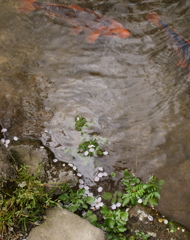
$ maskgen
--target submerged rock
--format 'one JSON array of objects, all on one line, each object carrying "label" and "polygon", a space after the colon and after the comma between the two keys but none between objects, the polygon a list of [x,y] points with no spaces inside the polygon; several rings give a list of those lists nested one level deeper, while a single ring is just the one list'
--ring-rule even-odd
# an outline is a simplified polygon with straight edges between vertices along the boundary
[{"label": "submerged rock", "polygon": [[83,219],[77,215],[72,213],[67,210],[57,207],[52,209],[47,210],[47,214],[46,219],[41,225],[34,228],[32,230],[27,238],[27,240],[78,240],[105,240],[106,238],[104,232],[98,228],[97,228],[92,225],[86,220]]}]

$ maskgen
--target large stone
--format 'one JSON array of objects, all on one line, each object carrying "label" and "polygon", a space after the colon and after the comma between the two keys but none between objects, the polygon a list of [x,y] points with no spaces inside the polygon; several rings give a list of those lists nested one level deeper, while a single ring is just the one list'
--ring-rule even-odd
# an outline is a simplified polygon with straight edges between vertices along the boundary
[{"label": "large stone", "polygon": [[58,207],[51,209],[47,210],[47,216],[46,220],[42,224],[37,227],[33,228],[28,237],[27,236],[27,240],[106,240],[105,235],[103,231],[95,227],[88,222],[88,221],[81,218],[73,213],[72,213],[67,210]]}]

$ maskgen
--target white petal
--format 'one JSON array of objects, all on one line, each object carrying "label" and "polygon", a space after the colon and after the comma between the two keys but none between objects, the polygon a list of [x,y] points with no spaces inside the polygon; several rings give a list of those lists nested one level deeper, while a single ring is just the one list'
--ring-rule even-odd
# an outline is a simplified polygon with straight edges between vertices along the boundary
[{"label": "white petal", "polygon": [[166,219],[165,218],[163,222],[165,223],[163,224],[168,224],[168,220]]},{"label": "white petal", "polygon": [[13,139],[13,140],[18,141],[18,137],[14,136]]},{"label": "white petal", "polygon": [[6,128],[2,128],[1,132],[3,133],[8,131],[7,130]]},{"label": "white petal", "polygon": [[77,173],[77,176],[80,177],[83,175],[81,173]]},{"label": "white petal", "polygon": [[71,163],[69,163],[67,164],[71,167],[75,166]]},{"label": "white petal", "polygon": [[107,177],[109,175],[105,172],[104,171],[103,176]]},{"label": "white petal", "polygon": [[108,155],[108,153],[109,152],[105,151],[104,150],[103,155]]},{"label": "white petal", "polygon": [[117,204],[116,202],[116,207],[120,207],[121,205],[122,204],[118,202]]},{"label": "white petal", "polygon": [[53,162],[58,162],[58,159],[53,159]]},{"label": "white petal", "polygon": [[101,167],[98,168],[99,171],[103,171],[103,168]]},{"label": "white petal", "polygon": [[98,187],[97,191],[100,192],[102,192],[103,188],[102,187]]},{"label": "white petal", "polygon": [[116,205],[114,204],[111,206],[112,210],[115,210],[116,209]]},{"label": "white petal", "polygon": [[103,175],[103,173],[98,173],[98,177],[101,178]]},{"label": "white petal", "polygon": [[77,167],[75,166],[73,166],[73,170],[76,171],[77,169]]},{"label": "white petal", "polygon": [[81,179],[79,179],[79,182],[80,184],[84,184],[84,181]]},{"label": "white petal", "polygon": [[84,156],[86,156],[90,153],[87,151],[86,151],[84,152]]},{"label": "white petal", "polygon": [[94,180],[94,181],[98,182],[99,181],[99,177],[97,175]]},{"label": "white petal", "polygon": [[94,148],[90,148],[89,151],[90,152],[94,152],[95,151]]},{"label": "white petal", "polygon": [[150,215],[148,215],[148,217],[149,221],[153,221],[154,220],[152,216]]}]

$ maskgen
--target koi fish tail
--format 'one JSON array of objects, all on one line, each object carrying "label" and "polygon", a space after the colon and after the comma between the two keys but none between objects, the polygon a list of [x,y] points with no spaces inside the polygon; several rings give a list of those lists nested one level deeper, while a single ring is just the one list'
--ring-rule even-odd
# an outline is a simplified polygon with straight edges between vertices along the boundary
[{"label": "koi fish tail", "polygon": [[33,3],[36,1],[34,0],[20,0],[20,3],[21,1],[19,8],[18,6],[18,11],[21,12],[26,12],[35,10],[35,7]]},{"label": "koi fish tail", "polygon": [[146,18],[152,22],[153,24],[159,27],[161,27],[161,21],[162,21],[160,17],[154,12],[147,14]]}]

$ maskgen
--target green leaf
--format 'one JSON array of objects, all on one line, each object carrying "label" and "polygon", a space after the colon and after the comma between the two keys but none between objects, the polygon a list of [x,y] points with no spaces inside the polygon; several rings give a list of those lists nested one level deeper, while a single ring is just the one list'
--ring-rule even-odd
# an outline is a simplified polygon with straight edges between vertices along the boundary
[{"label": "green leaf", "polygon": [[78,195],[83,195],[85,193],[85,189],[83,187],[81,190],[80,188],[77,192]]},{"label": "green leaf", "polygon": [[94,197],[89,196],[85,198],[85,200],[88,204],[92,204],[95,200],[95,197]]},{"label": "green leaf", "polygon": [[119,228],[118,226],[118,231],[121,232],[125,232],[127,229],[124,227],[120,226]]},{"label": "green leaf", "polygon": [[109,192],[105,192],[102,194],[102,198],[105,200],[110,200],[112,198],[112,194]]},{"label": "green leaf", "polygon": [[125,220],[129,219],[128,218],[128,212],[121,212],[120,215],[121,218]]},{"label": "green leaf", "polygon": [[97,216],[94,214],[92,215],[90,215],[87,219],[91,222],[97,222],[98,220]]},{"label": "green leaf", "polygon": [[122,206],[123,206],[127,205],[130,201],[130,198],[128,197],[124,197],[126,198],[123,198]]},{"label": "green leaf", "polygon": [[165,181],[163,180],[159,180],[158,184],[159,182],[159,186],[162,186],[163,185]]},{"label": "green leaf", "polygon": [[110,175],[111,177],[115,177],[116,175],[116,173],[115,172],[111,172]]},{"label": "green leaf", "polygon": [[158,200],[154,198],[148,200],[149,204],[154,206],[158,205]]},{"label": "green leaf", "polygon": [[107,224],[110,228],[114,228],[115,222],[115,221],[111,219],[107,219]]},{"label": "green leaf", "polygon": [[131,175],[128,169],[127,168],[124,172],[124,176],[126,177],[130,177]]}]

